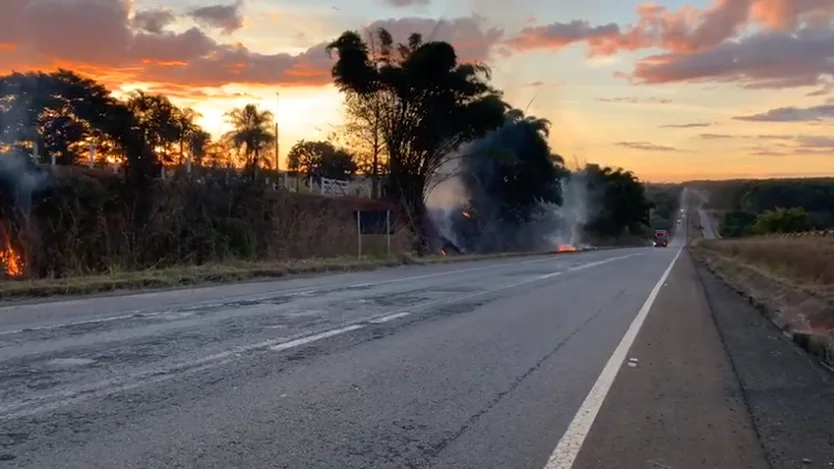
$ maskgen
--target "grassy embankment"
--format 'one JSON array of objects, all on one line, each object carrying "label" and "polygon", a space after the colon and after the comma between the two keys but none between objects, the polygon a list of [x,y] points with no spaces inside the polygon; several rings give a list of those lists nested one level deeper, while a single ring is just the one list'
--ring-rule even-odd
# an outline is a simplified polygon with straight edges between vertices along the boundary
[{"label": "grassy embankment", "polygon": [[710,240],[702,239],[698,219],[691,217],[691,252],[713,272],[757,307],[778,326],[809,352],[831,367],[832,363],[833,324],[833,235],[821,235],[786,237],[777,235],[771,236]]},{"label": "grassy embankment", "polygon": [[158,288],[167,288],[208,283],[236,282],[249,280],[311,275],[330,272],[366,271],[386,267],[462,262],[483,259],[536,255],[542,253],[506,253],[487,255],[435,256],[417,256],[407,253],[402,253],[389,257],[345,257],[302,259],[279,262],[257,262],[235,261],[197,266],[180,266],[103,274],[71,276],[62,278],[23,280],[0,280],[0,299],[10,299],[32,297],[46,297],[56,295],[89,294],[118,291]]}]

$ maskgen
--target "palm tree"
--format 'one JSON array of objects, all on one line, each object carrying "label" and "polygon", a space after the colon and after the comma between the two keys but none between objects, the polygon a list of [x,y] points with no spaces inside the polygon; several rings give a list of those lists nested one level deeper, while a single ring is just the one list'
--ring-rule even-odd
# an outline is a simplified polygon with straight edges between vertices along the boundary
[{"label": "palm tree", "polygon": [[274,137],[272,133],[273,123],[273,116],[271,112],[259,110],[255,104],[248,104],[241,108],[234,109],[226,114],[227,119],[233,127],[232,131],[228,132],[225,136],[236,150],[243,151],[245,158],[245,168],[251,171],[254,178],[257,169],[261,164],[265,151],[273,141]]}]

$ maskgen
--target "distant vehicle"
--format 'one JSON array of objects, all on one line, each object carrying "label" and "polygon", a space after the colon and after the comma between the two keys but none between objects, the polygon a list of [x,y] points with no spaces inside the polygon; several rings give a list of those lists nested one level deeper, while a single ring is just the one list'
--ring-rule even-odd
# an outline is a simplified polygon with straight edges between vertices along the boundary
[{"label": "distant vehicle", "polygon": [[656,230],[655,232],[654,247],[667,247],[668,243],[668,234],[667,230]]}]

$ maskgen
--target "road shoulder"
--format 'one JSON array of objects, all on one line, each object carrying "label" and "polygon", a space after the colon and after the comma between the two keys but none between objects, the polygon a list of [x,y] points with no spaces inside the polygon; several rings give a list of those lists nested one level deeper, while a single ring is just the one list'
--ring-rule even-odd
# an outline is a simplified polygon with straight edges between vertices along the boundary
[{"label": "road shoulder", "polygon": [[716,324],[746,400],[749,412],[771,468],[832,468],[833,462],[833,374],[811,358],[747,301],[704,267],[698,267],[697,271],[706,296],[712,309]]},{"label": "road shoulder", "polygon": [[[774,328],[752,308],[721,284],[702,278],[685,251],[671,271],[628,355],[635,363],[624,363],[574,464],[574,469],[611,467],[640,468],[718,468],[811,467],[827,467],[832,453],[832,386],[816,374],[805,358],[794,352],[794,345],[778,336],[773,338]],[[804,416],[809,412],[797,410],[811,395],[815,396],[814,412],[824,412],[827,389],[829,410],[822,419],[815,420]],[[780,360],[770,359],[775,351]],[[801,379],[795,384],[788,377]],[[796,418],[787,412],[799,412]]]}]

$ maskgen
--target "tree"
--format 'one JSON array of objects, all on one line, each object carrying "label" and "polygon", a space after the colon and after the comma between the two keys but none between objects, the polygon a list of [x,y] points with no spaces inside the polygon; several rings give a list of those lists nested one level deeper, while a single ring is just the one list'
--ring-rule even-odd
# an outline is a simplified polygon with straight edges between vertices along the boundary
[{"label": "tree", "polygon": [[643,185],[632,172],[624,170],[620,168],[614,169],[593,164],[589,164],[577,175],[571,176],[584,178],[590,198],[589,205],[600,208],[584,229],[588,232],[600,238],[617,238],[626,234],[641,235],[649,224],[649,219],[651,204],[647,199]]},{"label": "tree", "polygon": [[754,223],[758,216],[742,211],[731,211],[724,214],[720,226],[720,235],[724,238],[737,238],[751,234]]},{"label": "tree", "polygon": [[470,195],[472,208],[490,206],[495,210],[494,216],[499,220],[517,226],[528,221],[541,204],[561,204],[561,198],[559,180],[562,175],[563,159],[552,153],[547,141],[551,123],[545,119],[526,117],[519,110],[510,110],[505,116],[506,122],[503,126],[469,147],[461,158],[461,178]]},{"label": "tree", "polygon": [[[547,140],[551,124],[546,120],[524,115],[520,110],[511,109],[506,114],[503,126],[462,149],[451,183],[458,187],[459,182],[465,196],[461,207],[444,217],[437,212],[437,202],[432,205],[434,218],[448,219],[448,229],[454,236],[458,248],[466,252],[491,252],[522,249],[537,249],[553,242],[548,239],[557,229],[557,221],[552,211],[544,210],[548,205],[559,205],[562,201],[560,180],[567,172],[562,158],[552,152]],[[448,182],[440,179],[437,190],[446,191],[441,185]]]},{"label": "tree", "polygon": [[375,33],[378,47],[375,54],[357,32],[346,32],[326,47],[327,52],[337,52],[338,58],[332,69],[333,82],[342,92],[354,94],[354,98],[367,104],[382,95],[386,97],[382,105],[380,125],[389,159],[389,194],[398,200],[411,221],[413,231],[417,234],[417,247],[423,251],[427,242],[424,199],[428,179],[448,158],[451,153],[462,145],[502,125],[506,105],[501,99],[501,93],[489,85],[490,70],[481,64],[459,64],[453,47],[445,42],[424,42],[420,34],[412,34],[406,44],[395,45],[388,31],[381,29]]},{"label": "tree", "polygon": [[346,180],[351,178],[357,172],[357,165],[352,155],[345,151],[334,147],[331,143],[323,141],[309,141],[301,140],[294,145],[288,153],[288,168],[295,173],[318,179],[323,178]]},{"label": "tree", "polygon": [[269,147],[274,141],[274,136],[272,132],[273,124],[273,114],[269,111],[260,111],[255,104],[248,104],[241,108],[235,109],[226,114],[227,118],[234,128],[224,136],[236,150],[242,151],[245,159],[244,165],[247,170],[251,172],[253,179],[257,171],[257,168],[265,164],[270,164],[264,158],[268,152]]},{"label": "tree", "polygon": [[794,207],[792,208],[777,208],[773,210],[768,210],[761,214],[755,219],[752,229],[753,233],[761,235],[779,233],[790,233],[808,231],[811,227],[807,213],[802,208]]},{"label": "tree", "polygon": [[357,154],[356,162],[358,166],[358,170],[368,175],[372,181],[371,196],[376,199],[380,197],[379,178],[382,171],[386,172],[387,156],[384,136],[382,130],[382,117],[385,110],[387,95],[381,91],[364,96],[354,92],[348,92],[345,97],[344,130],[343,135],[349,145]]},{"label": "tree", "polygon": [[187,140],[188,150],[196,165],[202,165],[211,144],[211,135],[207,132],[201,129],[193,129],[187,135]]},{"label": "tree", "polygon": [[161,95],[150,95],[142,91],[138,90],[132,93],[126,104],[128,108],[135,117],[139,127],[139,131],[144,138],[151,152],[155,154],[157,160],[163,163],[175,163],[173,156],[175,144],[179,144],[183,135],[181,111],[166,97]]},{"label": "tree", "polygon": [[40,156],[48,160],[50,155],[55,156],[57,165],[76,164],[91,142],[104,140],[103,127],[109,113],[116,102],[103,85],[66,70],[59,70],[49,74],[34,72],[24,74],[16,73],[0,77],[0,142],[27,151],[36,145]]}]

